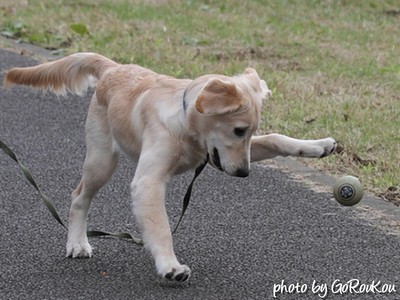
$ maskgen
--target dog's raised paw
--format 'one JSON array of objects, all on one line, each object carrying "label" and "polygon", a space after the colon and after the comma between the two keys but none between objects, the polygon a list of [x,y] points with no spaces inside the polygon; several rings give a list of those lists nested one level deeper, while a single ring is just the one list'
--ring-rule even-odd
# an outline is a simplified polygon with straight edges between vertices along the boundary
[{"label": "dog's raised paw", "polygon": [[323,152],[320,158],[327,156],[333,153],[336,148],[337,144],[335,140],[332,138],[327,138],[322,140],[324,144],[323,147]]}]

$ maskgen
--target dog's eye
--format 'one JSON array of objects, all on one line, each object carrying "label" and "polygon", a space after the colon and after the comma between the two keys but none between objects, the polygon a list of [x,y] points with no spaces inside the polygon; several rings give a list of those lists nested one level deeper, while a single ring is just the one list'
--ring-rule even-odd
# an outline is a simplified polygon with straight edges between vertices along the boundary
[{"label": "dog's eye", "polygon": [[245,134],[248,128],[249,127],[238,127],[234,128],[234,134],[239,137],[243,137]]}]

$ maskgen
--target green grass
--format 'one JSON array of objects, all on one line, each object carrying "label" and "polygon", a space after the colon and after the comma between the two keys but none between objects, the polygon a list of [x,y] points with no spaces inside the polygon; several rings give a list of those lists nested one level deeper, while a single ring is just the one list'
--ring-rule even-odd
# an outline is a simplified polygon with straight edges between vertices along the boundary
[{"label": "green grass", "polygon": [[79,51],[95,51],[123,63],[137,63],[159,72],[179,77],[193,77],[206,73],[236,74],[249,66],[255,67],[273,91],[273,97],[264,106],[262,132],[277,132],[300,138],[335,137],[339,142],[340,153],[322,160],[308,160],[307,163],[335,174],[351,174],[359,177],[368,189],[380,195],[391,189],[392,200],[400,201],[393,188],[400,189],[400,27],[400,7],[397,1],[348,0],[336,1],[249,0],[245,1],[203,0],[151,0],[147,1],[65,0],[16,0],[0,5],[0,29],[4,35],[68,54]]}]

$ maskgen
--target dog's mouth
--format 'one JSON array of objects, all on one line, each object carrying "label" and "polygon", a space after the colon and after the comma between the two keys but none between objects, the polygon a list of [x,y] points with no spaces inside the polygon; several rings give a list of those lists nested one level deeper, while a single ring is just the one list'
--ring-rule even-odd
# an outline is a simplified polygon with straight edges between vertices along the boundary
[{"label": "dog's mouth", "polygon": [[224,171],[221,164],[219,153],[217,149],[215,148],[214,148],[212,156],[211,154],[212,161],[215,167],[221,171]]},{"label": "dog's mouth", "polygon": [[240,177],[247,177],[249,174],[249,167],[244,165],[235,169],[231,171],[228,171],[223,168],[221,164],[220,156],[218,151],[215,147],[213,150],[213,154],[211,155],[211,159],[210,161],[213,166],[219,170],[224,172],[231,176]]}]

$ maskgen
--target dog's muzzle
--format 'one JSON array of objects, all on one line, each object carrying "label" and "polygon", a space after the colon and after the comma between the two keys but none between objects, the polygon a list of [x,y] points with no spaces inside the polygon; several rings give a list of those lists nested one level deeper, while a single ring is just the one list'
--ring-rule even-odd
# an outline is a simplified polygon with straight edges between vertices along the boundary
[{"label": "dog's muzzle", "polygon": [[249,169],[247,166],[238,168],[233,171],[229,172],[229,170],[226,170],[222,167],[219,153],[217,149],[215,148],[213,149],[213,153],[211,156],[211,160],[213,165],[218,169],[225,172],[229,175],[237,177],[247,177],[249,174]]}]

